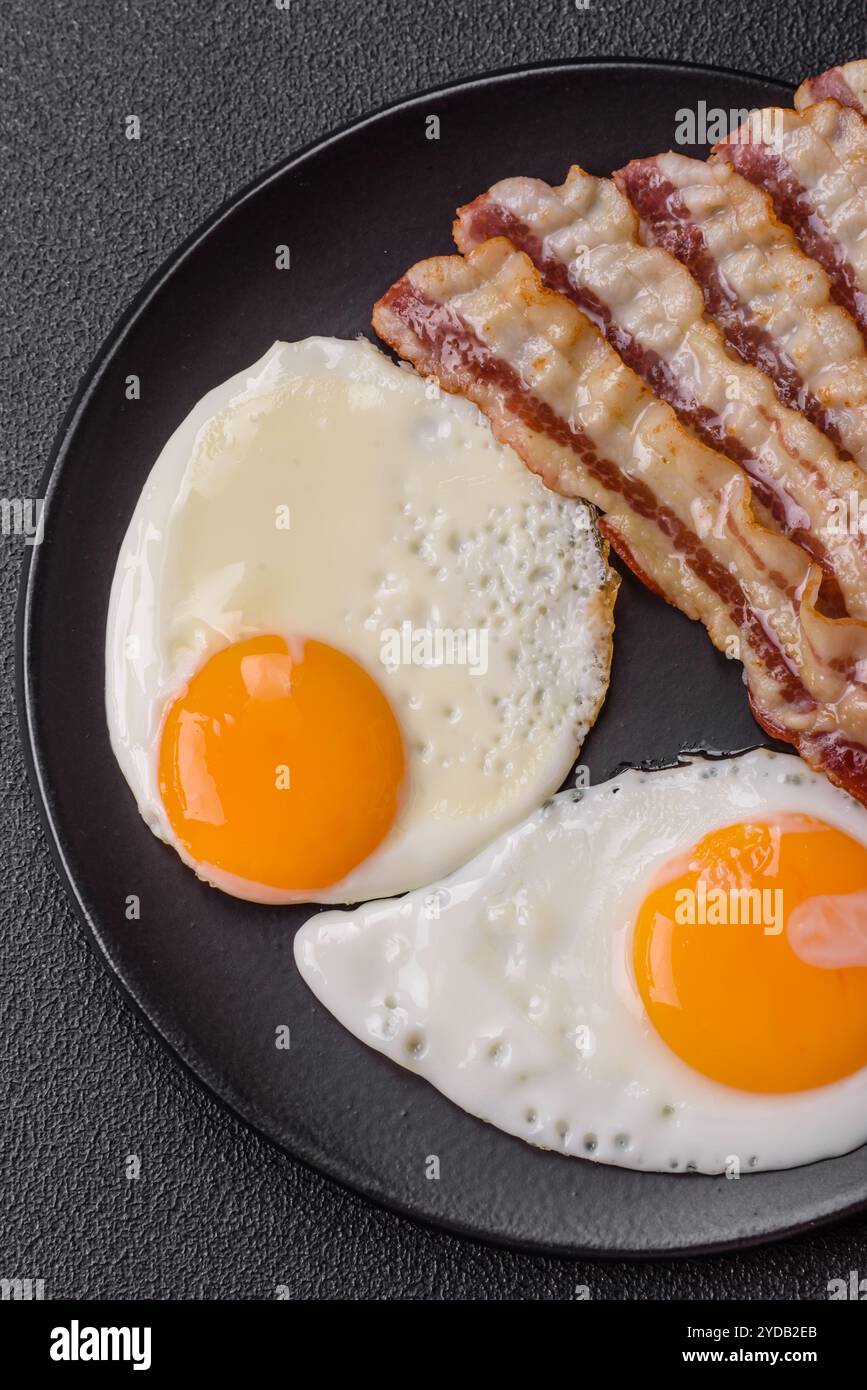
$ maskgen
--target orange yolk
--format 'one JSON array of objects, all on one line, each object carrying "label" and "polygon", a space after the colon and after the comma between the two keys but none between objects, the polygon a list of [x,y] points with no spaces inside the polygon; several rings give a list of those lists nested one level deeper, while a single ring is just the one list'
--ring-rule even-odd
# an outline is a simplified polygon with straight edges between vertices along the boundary
[{"label": "orange yolk", "polygon": [[404,774],[404,751],[398,722],[378,685],[353,659],[331,647],[312,640],[291,648],[283,637],[265,636],[239,642],[211,657],[169,706],[162,733],[159,770],[160,790],[171,826],[193,861],[275,889],[304,891],[335,885],[375,850],[395,822]]},{"label": "orange yolk", "polygon": [[[785,925],[791,913],[821,895],[857,894],[867,888],[867,848],[832,826],[806,816],[782,816],[770,822],[731,825],[706,835],[680,862],[671,865],[641,905],[634,934],[634,964],[639,991],[654,1027],[673,1051],[692,1068],[718,1082],[752,1092],[793,1092],[830,1084],[867,1066],[867,967],[819,968],[800,959],[789,943]],[[735,890],[754,890],[749,898]]]}]

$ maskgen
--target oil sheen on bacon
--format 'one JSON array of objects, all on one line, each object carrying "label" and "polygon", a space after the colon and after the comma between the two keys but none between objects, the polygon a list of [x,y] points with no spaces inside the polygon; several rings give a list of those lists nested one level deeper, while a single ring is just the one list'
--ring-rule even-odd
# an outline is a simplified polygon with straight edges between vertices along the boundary
[{"label": "oil sheen on bacon", "polygon": [[673,152],[632,162],[613,176],[640,216],[643,241],[664,247],[685,265],[702,289],[707,313],[716,320],[732,349],[771,378],[783,403],[802,412],[863,468],[867,468],[867,349],[853,318],[833,301],[830,280],[820,265],[801,250],[791,229],[779,220],[766,193],[739,175],[728,162],[703,162]]},{"label": "oil sheen on bacon", "polygon": [[859,112],[863,116],[867,116],[867,60],[857,60],[838,66],[832,67],[816,77],[806,79],[797,90],[794,100],[795,107],[800,111],[822,100],[832,99]]},{"label": "oil sheen on bacon", "polygon": [[[821,403],[810,396],[792,359],[776,342],[756,316],[747,311],[688,206],[684,191],[674,179],[670,161],[686,162],[678,155],[663,155],[635,161],[613,174],[615,182],[632,204],[639,216],[643,239],[648,244],[660,245],[688,268],[703,292],[707,311],[719,325],[729,343],[744,360],[766,371],[776,383],[781,399],[793,408],[802,410],[828,434],[828,424]],[[719,171],[737,177],[727,165],[717,165]],[[690,161],[703,171],[714,168],[698,161]],[[741,179],[740,183],[751,190],[753,186]]]},{"label": "oil sheen on bacon", "polygon": [[725,454],[750,474],[759,519],[800,543],[827,572],[821,595],[827,611],[867,618],[867,537],[827,521],[849,512],[861,486],[867,498],[867,478],[857,465],[837,453],[833,444],[797,411],[782,405],[766,375],[731,354],[718,327],[705,317],[702,293],[686,269],[665,250],[640,243],[635,212],[613,182],[588,175],[576,166],[559,189],[529,177],[504,180],[459,211],[454,234],[459,247],[467,252],[492,235],[504,235],[533,260],[546,286],[567,296],[596,324],[620,355],[705,443]]},{"label": "oil sheen on bacon", "polygon": [[751,704],[758,722],[867,804],[867,692],[859,677],[867,658],[867,625],[851,619],[829,619],[815,609],[820,572],[799,546],[759,525],[752,510],[750,482],[741,469],[699,441],[623,361],[587,317],[570,300],[545,288],[530,260],[503,238],[494,238],[465,258],[444,256],[417,264],[375,306],[373,322],[379,334],[421,372],[474,401],[488,416],[498,438],[511,445],[550,487],[564,495],[584,497],[605,512],[601,529],[627,564],[649,585],[692,619],[702,620],[715,646],[742,661]]},{"label": "oil sheen on bacon", "polygon": [[853,316],[864,336],[867,332],[867,127],[858,112],[831,99],[807,107],[803,112],[770,107],[752,113],[746,122],[713,149],[712,159],[728,160],[738,172],[770,194],[777,216],[792,228],[805,252],[824,268],[830,279],[835,299]]}]

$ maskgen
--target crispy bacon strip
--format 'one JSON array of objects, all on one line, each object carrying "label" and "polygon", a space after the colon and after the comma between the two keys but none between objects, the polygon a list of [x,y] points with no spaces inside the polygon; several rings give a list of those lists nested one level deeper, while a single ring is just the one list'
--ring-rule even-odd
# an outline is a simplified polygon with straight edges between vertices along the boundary
[{"label": "crispy bacon strip", "polygon": [[859,112],[863,116],[867,117],[867,60],[858,60],[830,68],[818,76],[806,79],[797,90],[794,100],[795,108],[800,111],[811,105],[826,99],[832,99]]},{"label": "crispy bacon strip", "polygon": [[467,258],[443,256],[417,264],[375,306],[373,320],[377,332],[423,374],[435,376],[445,389],[470,397],[489,417],[498,438],[511,445],[551,488],[566,496],[582,496],[605,511],[603,533],[638,574],[688,616],[703,621],[715,645],[742,660],[754,714],[767,730],[795,745],[804,757],[867,803],[867,691],[857,683],[858,663],[867,660],[867,624],[821,616],[814,607],[820,572],[797,545],[760,527],[752,510],[749,480],[741,469],[697,440],[623,362],[594,325],[566,297],[545,289],[531,262],[502,237],[482,245]]},{"label": "crispy bacon strip", "polygon": [[830,610],[867,619],[867,540],[858,532],[828,524],[834,514],[849,514],[862,486],[867,499],[867,480],[856,464],[837,455],[831,443],[797,412],[782,405],[765,375],[731,355],[718,328],[705,317],[702,293],[681,264],[664,250],[640,244],[635,213],[612,181],[594,178],[575,166],[560,189],[529,178],[507,179],[459,211],[454,234],[461,251],[470,251],[491,236],[504,235],[533,261],[547,287],[568,296],[596,325],[621,356],[705,443],[725,454],[750,474],[760,520],[796,540],[820,563],[831,581],[822,591]]},{"label": "crispy bacon strip", "polygon": [[777,218],[768,195],[738,174],[728,162],[705,162],[670,153],[632,162],[613,176],[640,216],[643,240],[663,247],[683,263],[703,290],[706,312],[715,319],[729,343],[742,358],[770,376],[783,403],[801,411],[845,453],[867,469],[867,350],[853,319],[831,298],[831,284],[824,270],[801,250],[791,230]]},{"label": "crispy bacon strip", "polygon": [[776,107],[753,111],[747,121],[714,149],[711,159],[728,160],[739,173],[769,193],[778,217],[792,228],[805,252],[826,269],[835,299],[854,317],[862,333],[867,335],[867,236],[867,127],[857,112],[834,101],[822,101],[801,113]]}]

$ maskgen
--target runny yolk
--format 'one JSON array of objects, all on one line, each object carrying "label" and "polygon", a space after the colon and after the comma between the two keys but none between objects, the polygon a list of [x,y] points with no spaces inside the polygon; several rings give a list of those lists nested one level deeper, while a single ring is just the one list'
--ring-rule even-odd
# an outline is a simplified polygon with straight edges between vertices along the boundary
[{"label": "runny yolk", "polygon": [[766,822],[734,824],[709,834],[679,861],[671,864],[641,905],[634,933],[634,965],[639,992],[655,1029],[680,1058],[707,1078],[751,1092],[796,1092],[834,1082],[867,1066],[867,967],[821,968],[798,957],[790,944],[785,924],[797,907],[804,914],[826,912],[827,894],[842,902],[847,894],[862,894],[850,900],[861,911],[867,886],[867,848],[830,825],[806,816],[782,816]]},{"label": "runny yolk", "polygon": [[280,636],[262,636],[236,643],[212,656],[180,692],[167,712],[162,733],[159,769],[160,790],[171,826],[193,860],[261,885],[286,890],[320,889],[337,883],[374,851],[389,831],[397,813],[404,774],[404,754],[400,729],[392,709],[376,682],[349,656],[316,640],[290,645]]}]

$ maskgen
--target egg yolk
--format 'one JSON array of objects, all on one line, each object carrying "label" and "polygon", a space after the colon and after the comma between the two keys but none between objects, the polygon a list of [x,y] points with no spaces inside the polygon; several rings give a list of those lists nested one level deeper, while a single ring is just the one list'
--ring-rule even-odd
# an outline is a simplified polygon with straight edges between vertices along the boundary
[{"label": "egg yolk", "polygon": [[670,864],[641,906],[634,933],[634,968],[640,994],[655,1029],[679,1058],[710,1079],[751,1092],[782,1093],[809,1089],[837,1081],[867,1066],[867,967],[819,968],[802,960],[790,946],[785,924],[793,911],[810,912],[812,898],[862,893],[867,885],[867,848],[830,825],[806,816],[782,816],[772,821],[734,824],[708,834],[678,862]]},{"label": "egg yolk", "polygon": [[404,754],[400,729],[391,707],[376,682],[349,656],[316,640],[289,644],[281,637],[263,636],[238,642],[212,656],[180,692],[167,711],[162,732],[159,768],[160,791],[172,829],[198,866],[209,866],[274,889],[305,891],[337,884],[380,845],[397,815],[404,773]]}]

